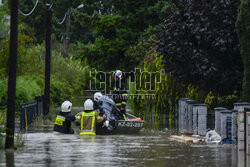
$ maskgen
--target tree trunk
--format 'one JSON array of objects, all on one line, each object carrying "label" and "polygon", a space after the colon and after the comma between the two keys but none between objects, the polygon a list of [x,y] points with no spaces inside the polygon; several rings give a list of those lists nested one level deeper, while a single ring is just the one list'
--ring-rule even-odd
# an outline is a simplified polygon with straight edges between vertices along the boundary
[{"label": "tree trunk", "polygon": [[48,114],[49,113],[50,101],[50,84],[51,66],[51,23],[52,13],[51,6],[47,6],[46,15],[46,48],[45,65],[45,82],[44,97],[44,101],[43,105],[44,116]]},{"label": "tree trunk", "polygon": [[241,0],[241,4],[237,19],[236,24],[238,35],[239,40],[241,49],[241,55],[243,60],[244,66],[244,75],[242,89],[242,95],[241,100],[244,101],[250,102],[250,0]]}]

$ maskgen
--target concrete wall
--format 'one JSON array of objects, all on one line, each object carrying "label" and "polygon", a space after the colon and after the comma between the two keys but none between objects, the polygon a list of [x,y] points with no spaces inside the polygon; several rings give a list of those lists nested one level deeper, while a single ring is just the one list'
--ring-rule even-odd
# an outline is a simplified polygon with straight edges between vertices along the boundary
[{"label": "concrete wall", "polygon": [[187,98],[181,98],[178,102],[178,114],[179,132],[185,134],[191,134],[206,135],[207,129],[207,105],[205,104],[198,104],[194,101]]},{"label": "concrete wall", "polygon": [[[247,112],[247,132],[246,136],[247,138],[245,142],[244,108],[248,107],[250,108],[250,103],[234,103],[234,110],[229,110],[223,107],[219,107],[215,108],[215,130],[220,136],[221,134],[222,139],[231,139],[233,144],[238,144],[238,150],[240,151],[247,150],[247,152],[250,156],[250,109],[248,114]],[[206,104],[198,104],[194,101],[187,98],[181,98],[178,103],[178,113],[179,133],[190,134],[206,135],[207,131],[207,115],[208,113]],[[247,144],[247,148],[245,148],[245,144]]]}]

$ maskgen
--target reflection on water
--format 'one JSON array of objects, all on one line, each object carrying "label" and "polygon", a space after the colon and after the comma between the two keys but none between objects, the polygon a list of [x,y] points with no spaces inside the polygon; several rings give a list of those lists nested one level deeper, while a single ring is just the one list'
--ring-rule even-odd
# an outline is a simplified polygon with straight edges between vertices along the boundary
[{"label": "reflection on water", "polygon": [[56,135],[51,132],[47,133],[26,133],[25,146],[14,152],[0,152],[0,166],[26,166],[86,166],[158,166],[205,166],[216,166],[220,167],[229,166],[244,166],[244,162],[238,162],[236,147],[229,145],[219,146],[199,144],[188,144],[178,143],[169,139],[169,136],[172,131],[165,130],[160,131],[152,130],[143,130],[140,134],[132,135],[88,136],[81,137],[77,135]]},{"label": "reflection on water", "polygon": [[15,166],[14,163],[15,163],[14,156],[14,150],[9,150],[5,152],[5,156],[6,166],[9,167],[14,167]]}]

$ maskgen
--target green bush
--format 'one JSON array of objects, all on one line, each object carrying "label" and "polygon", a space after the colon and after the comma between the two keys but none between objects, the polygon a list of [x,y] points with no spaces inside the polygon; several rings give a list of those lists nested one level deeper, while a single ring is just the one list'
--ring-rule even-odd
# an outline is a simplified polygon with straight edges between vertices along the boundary
[{"label": "green bush", "polygon": [[35,96],[40,94],[42,93],[42,89],[38,84],[36,80],[37,79],[36,77],[28,76],[21,76],[17,78],[16,95],[16,116],[19,116],[20,104],[34,101]]},{"label": "green bush", "polygon": [[6,108],[7,96],[7,80],[5,79],[1,80],[0,81],[0,110],[4,110],[2,109]]},{"label": "green bush", "polygon": [[[29,102],[34,101],[34,97],[42,93],[42,89],[37,82],[38,82],[40,78],[36,76],[19,76],[18,78],[17,76],[16,95],[16,115],[18,118],[19,114],[20,104]],[[2,79],[4,80],[0,80],[0,106],[1,106],[0,110],[6,110],[7,106],[7,79]]]},{"label": "green bush", "polygon": [[0,42],[3,38],[4,40],[8,35],[9,27],[7,18],[4,16],[8,14],[8,10],[6,2],[8,1],[5,1],[4,4],[0,5],[0,23],[1,21],[0,28]]},{"label": "green bush", "polygon": [[6,132],[5,131],[4,125],[5,123],[5,114],[6,116],[5,112],[4,112],[0,110],[0,149],[4,148],[3,138],[5,137],[2,133]]},{"label": "green bush", "polygon": [[84,91],[84,90],[86,87],[86,83],[88,80],[88,75],[87,75],[89,70],[88,66],[84,64],[79,61],[75,60],[70,56],[66,58],[63,58],[61,54],[55,51],[54,53],[53,51],[53,57],[52,72],[54,79],[62,82],[66,84],[65,87],[72,89],[74,94],[79,95],[83,95]]},{"label": "green bush", "polygon": [[51,104],[56,106],[61,104],[64,100],[71,100],[73,96],[73,90],[69,83],[66,81],[62,81],[58,80],[54,77],[52,77],[51,80],[50,94],[51,100]]},{"label": "green bush", "polygon": [[236,91],[231,95],[223,96],[215,95],[210,91],[206,97],[205,99],[205,103],[208,105],[208,109],[212,109],[216,107],[224,107],[230,109],[234,108],[233,107],[233,103],[236,103],[239,99],[239,98]]},{"label": "green bush", "polygon": [[[29,36],[23,34],[19,34],[18,37],[18,47],[17,66],[17,75],[20,75],[27,74],[27,71],[31,72],[28,74],[32,74],[34,72],[34,68],[36,68],[36,63],[38,63],[36,55],[33,55],[27,54],[28,49],[33,45],[34,39]],[[9,54],[9,46],[10,38],[7,38],[0,42],[0,71],[2,74],[0,75],[3,75],[7,76],[8,72],[7,73],[8,69],[7,65]]]}]

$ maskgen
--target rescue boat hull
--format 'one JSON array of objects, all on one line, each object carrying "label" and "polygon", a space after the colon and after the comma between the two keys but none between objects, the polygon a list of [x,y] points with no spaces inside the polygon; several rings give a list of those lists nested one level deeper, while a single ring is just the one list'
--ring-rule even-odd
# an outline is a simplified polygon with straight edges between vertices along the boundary
[{"label": "rescue boat hull", "polygon": [[139,118],[136,117],[130,114],[127,114],[127,116],[128,120],[118,120],[116,123],[116,127],[115,129],[111,131],[101,125],[98,125],[96,130],[96,134],[102,135],[111,134],[135,134],[140,133],[138,132],[142,129],[144,122],[144,121]]}]

